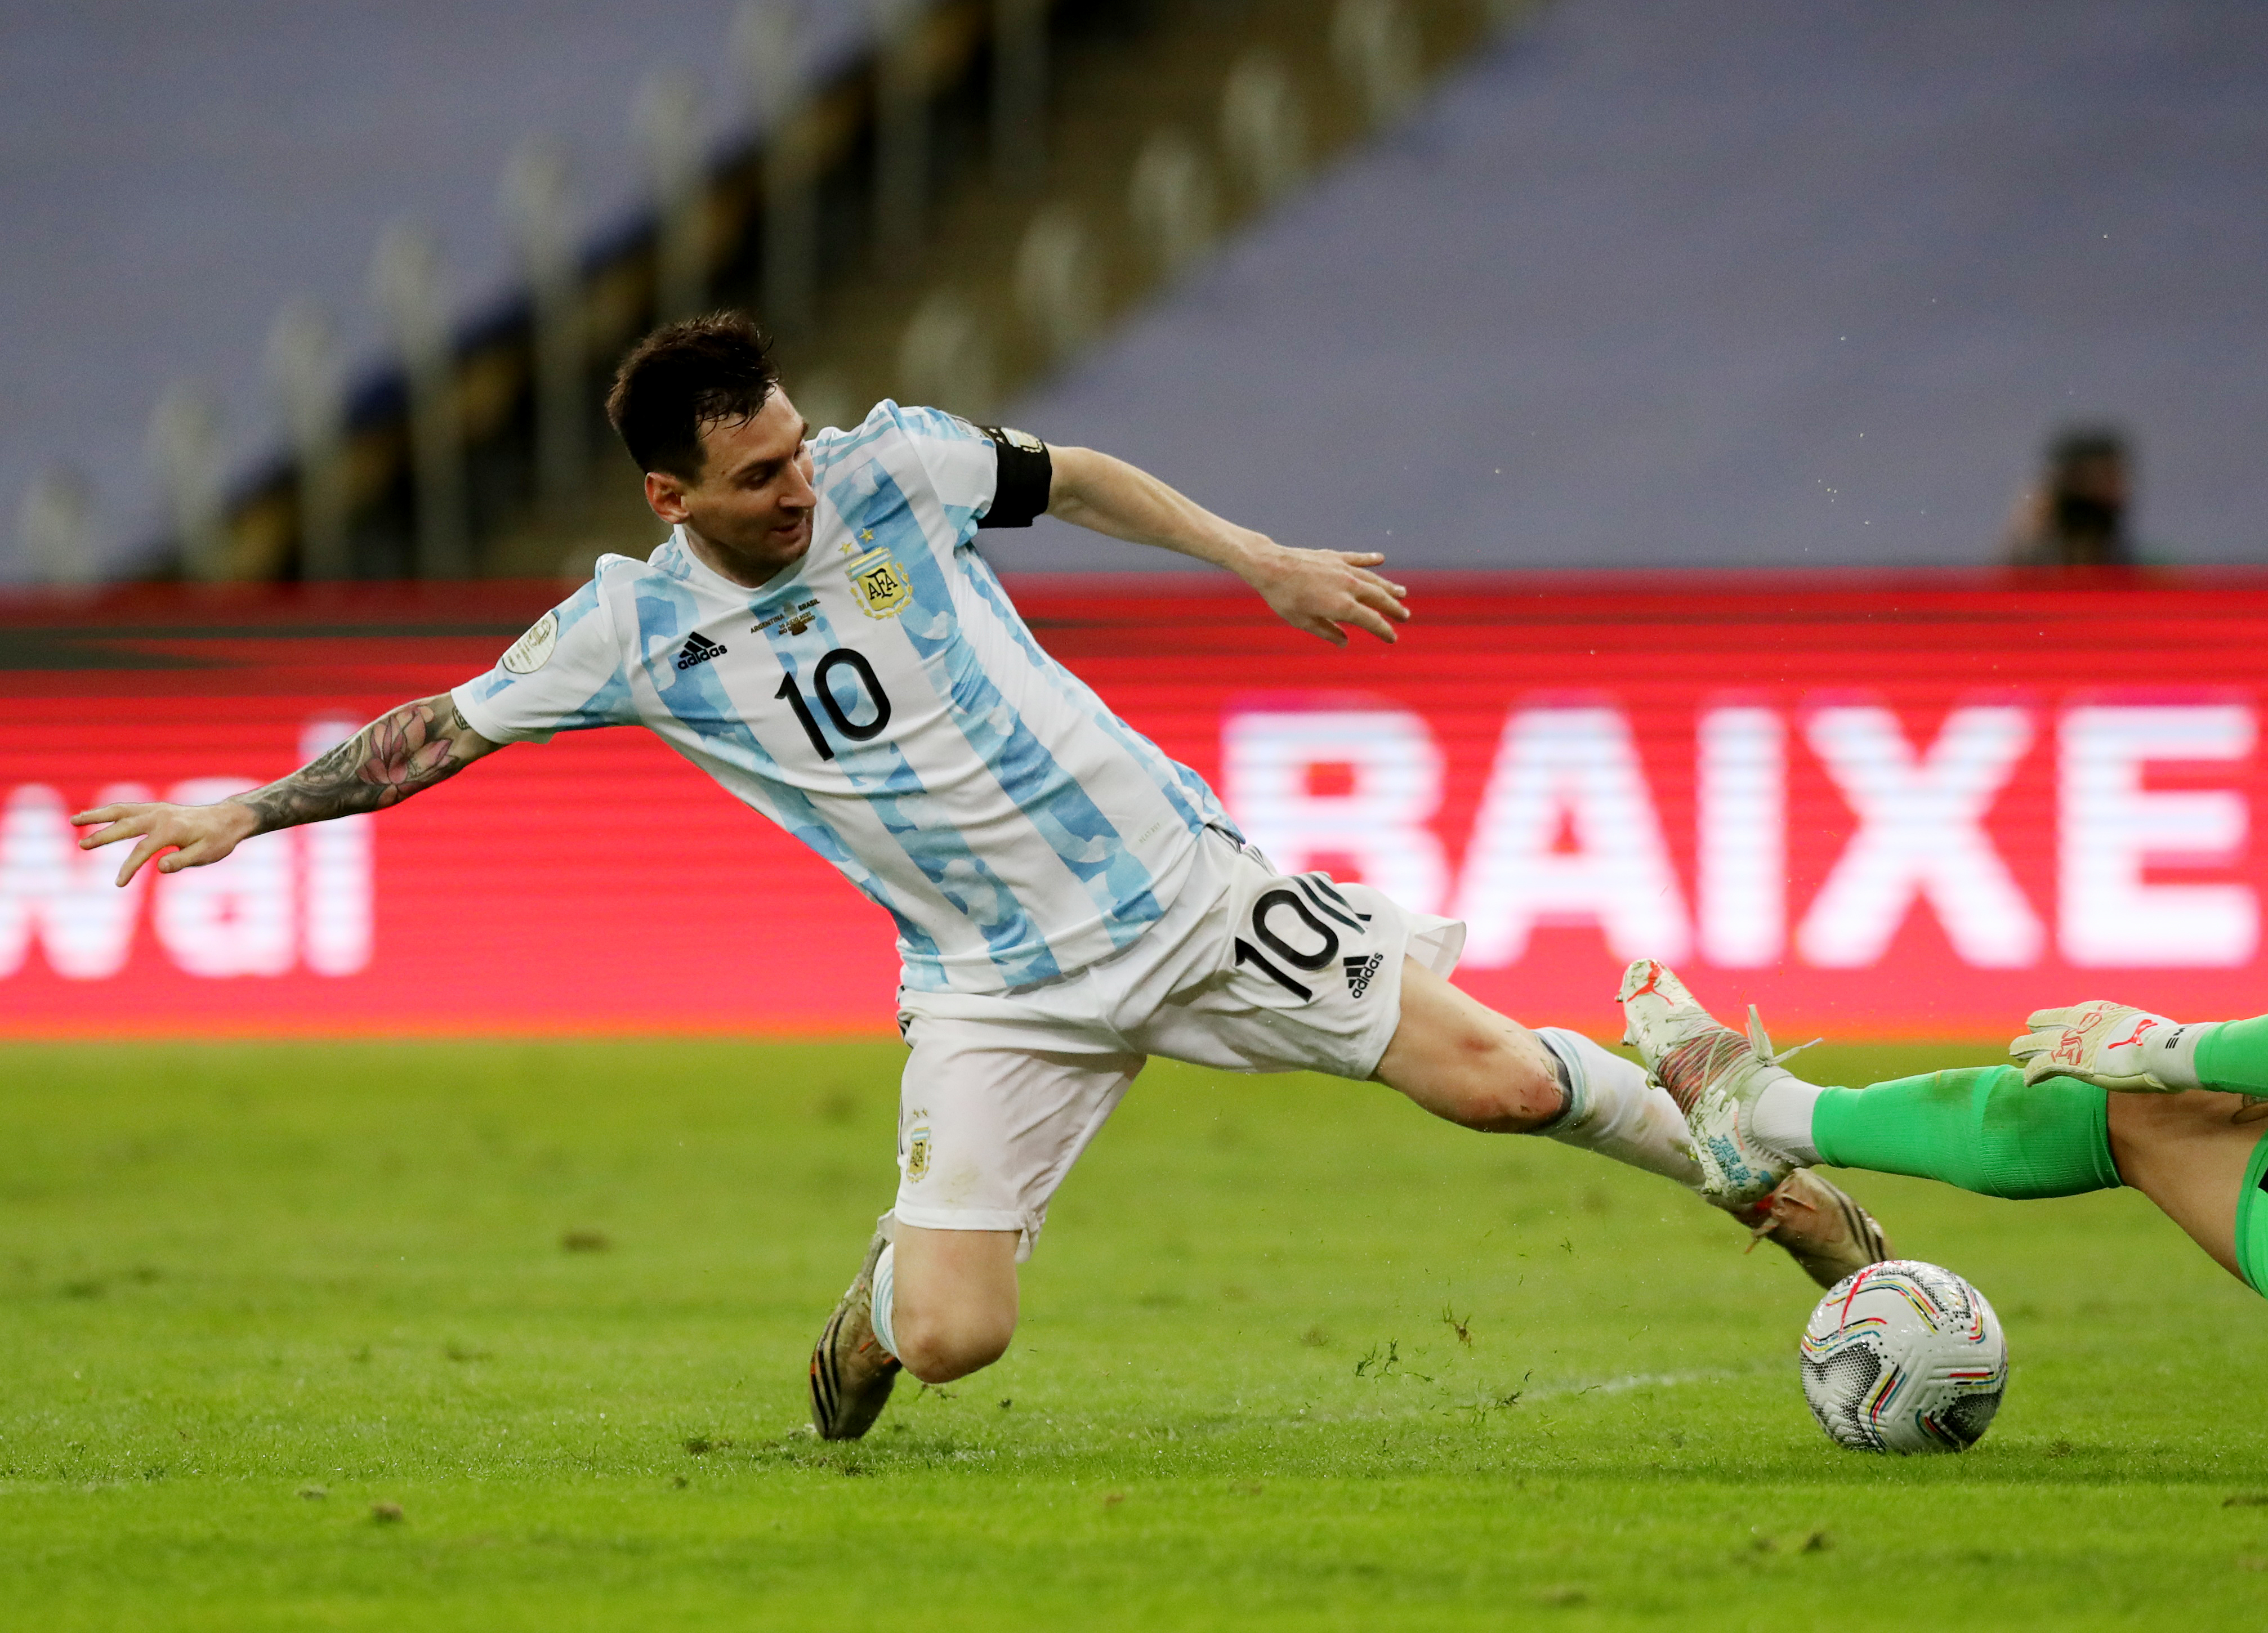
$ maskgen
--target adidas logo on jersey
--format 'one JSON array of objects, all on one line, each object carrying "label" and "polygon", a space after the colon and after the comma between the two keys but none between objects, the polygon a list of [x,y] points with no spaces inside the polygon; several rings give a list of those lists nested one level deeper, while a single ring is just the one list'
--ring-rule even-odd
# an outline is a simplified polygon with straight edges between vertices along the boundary
[{"label": "adidas logo on jersey", "polygon": [[688,640],[676,658],[675,667],[682,672],[725,654],[727,649],[724,644],[710,640],[696,632]]},{"label": "adidas logo on jersey", "polygon": [[1365,997],[1368,988],[1384,962],[1384,954],[1373,953],[1366,958],[1357,957],[1345,959],[1343,962],[1351,997],[1358,1001]]}]

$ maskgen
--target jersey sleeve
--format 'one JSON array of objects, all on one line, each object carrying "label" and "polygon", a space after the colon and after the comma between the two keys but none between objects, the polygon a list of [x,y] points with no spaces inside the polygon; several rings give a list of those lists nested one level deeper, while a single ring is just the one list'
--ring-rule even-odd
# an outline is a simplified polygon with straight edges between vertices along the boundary
[{"label": "jersey sleeve", "polygon": [[[814,441],[817,487],[863,543],[873,543],[902,506],[918,528],[924,548],[947,563],[971,544],[979,527],[1025,526],[1046,508],[1052,475],[1051,457],[1044,445],[1023,432],[978,426],[950,412],[884,401],[853,430],[826,432]],[[882,541],[902,548],[911,542],[902,536]]]},{"label": "jersey sleeve", "polygon": [[980,429],[957,416],[933,408],[903,406],[897,410],[901,428],[927,474],[940,504],[975,517],[988,510],[993,499],[998,466],[993,445]]},{"label": "jersey sleeve", "polygon": [[465,722],[482,736],[497,743],[547,740],[556,732],[632,723],[637,719],[612,621],[596,577],[542,617],[505,651],[494,668],[453,688],[451,695]]},{"label": "jersey sleeve", "polygon": [[934,408],[897,407],[898,426],[939,504],[952,535],[946,542],[946,555],[968,543],[995,502],[999,464],[994,446],[981,430],[959,416]]}]

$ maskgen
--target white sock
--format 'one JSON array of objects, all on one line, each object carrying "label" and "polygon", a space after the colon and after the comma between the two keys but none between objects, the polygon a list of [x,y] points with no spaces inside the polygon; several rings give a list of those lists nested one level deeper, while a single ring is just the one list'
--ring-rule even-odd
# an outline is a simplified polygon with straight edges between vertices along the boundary
[{"label": "white sock", "polygon": [[892,1328],[894,1287],[895,1244],[885,1247],[877,1262],[872,1282],[871,1323],[878,1341],[885,1351],[893,1356],[898,1353]]},{"label": "white sock", "polygon": [[1750,1113],[1749,1136],[1805,1166],[1819,1163],[1822,1156],[1812,1139],[1814,1108],[1823,1089],[1793,1078],[1782,1078],[1765,1087],[1758,1095]]},{"label": "white sock", "polygon": [[1648,1082],[1643,1067],[1600,1046],[1586,1036],[1561,1028],[1545,1027],[1536,1033],[1563,1065],[1571,1103],[1557,1121],[1538,1131],[1545,1136],[1668,1178],[1697,1192],[1701,1180],[1686,1121],[1667,1092]]}]

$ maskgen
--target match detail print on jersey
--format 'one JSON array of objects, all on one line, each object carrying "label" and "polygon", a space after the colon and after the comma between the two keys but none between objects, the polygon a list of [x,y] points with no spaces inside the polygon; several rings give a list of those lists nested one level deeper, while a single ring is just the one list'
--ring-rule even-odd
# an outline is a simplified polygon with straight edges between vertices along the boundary
[{"label": "match detail print on jersey", "polygon": [[979,522],[999,506],[1010,457],[1045,464],[1046,452],[935,411],[882,403],[857,428],[822,433],[811,442],[819,504],[805,558],[753,590],[704,566],[681,532],[641,562],[612,555],[495,668],[453,694],[472,728],[494,741],[539,740],[560,731],[641,724],[827,860],[895,919],[909,989],[990,993],[1031,986],[1084,967],[1128,945],[1161,916],[1189,872],[1198,832],[1227,820],[1203,780],[1164,754],[1041,648],[971,543]]}]

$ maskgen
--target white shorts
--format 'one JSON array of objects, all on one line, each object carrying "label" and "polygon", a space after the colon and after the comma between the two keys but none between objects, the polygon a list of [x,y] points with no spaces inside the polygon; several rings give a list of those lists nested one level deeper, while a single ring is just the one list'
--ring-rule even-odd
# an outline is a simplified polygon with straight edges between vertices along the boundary
[{"label": "white shorts", "polygon": [[1052,1194],[1152,1054],[1243,1073],[1313,1070],[1358,1079],[1370,1077],[1398,1025],[1404,954],[1447,976],[1465,940],[1462,923],[1404,911],[1375,889],[1314,874],[1280,876],[1258,851],[1209,829],[1183,888],[1166,914],[1135,942],[1106,960],[1060,980],[1002,996],[902,991],[899,1026],[911,1050],[902,1088],[895,1218],[914,1227],[1020,1232],[1019,1259],[1027,1258]]}]

